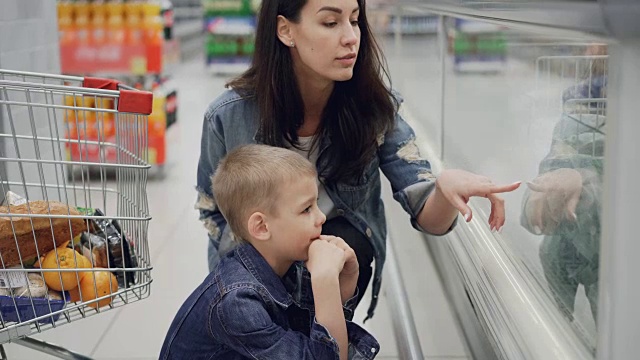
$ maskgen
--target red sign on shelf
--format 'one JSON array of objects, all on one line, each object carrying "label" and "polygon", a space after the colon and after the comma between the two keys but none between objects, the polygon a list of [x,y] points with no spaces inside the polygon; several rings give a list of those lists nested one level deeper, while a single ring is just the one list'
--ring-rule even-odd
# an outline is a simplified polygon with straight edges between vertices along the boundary
[{"label": "red sign on shelf", "polygon": [[132,45],[117,45],[113,44],[97,45],[85,44],[87,45],[70,44],[68,45],[61,45],[60,49],[61,63],[61,69],[63,73],[77,74],[106,72],[138,74],[141,75],[149,73],[160,73],[162,70],[162,45],[144,45],[140,46]]}]

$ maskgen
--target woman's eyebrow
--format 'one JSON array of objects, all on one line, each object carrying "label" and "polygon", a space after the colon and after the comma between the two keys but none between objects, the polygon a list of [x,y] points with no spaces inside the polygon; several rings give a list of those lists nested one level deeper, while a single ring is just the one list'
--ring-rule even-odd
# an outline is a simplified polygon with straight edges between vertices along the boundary
[{"label": "woman's eyebrow", "polygon": [[[336,7],[324,6],[325,7],[320,8],[317,13],[321,12],[322,11],[328,11],[335,12],[339,14],[342,14],[342,9]],[[359,9],[359,7],[357,7],[351,12],[353,13],[357,12]]]}]

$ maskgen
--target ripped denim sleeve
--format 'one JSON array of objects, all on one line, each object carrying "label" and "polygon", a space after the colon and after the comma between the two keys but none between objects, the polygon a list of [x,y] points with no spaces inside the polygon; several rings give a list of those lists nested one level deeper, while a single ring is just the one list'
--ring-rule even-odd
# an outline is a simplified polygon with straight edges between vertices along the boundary
[{"label": "ripped denim sleeve", "polygon": [[207,231],[210,238],[219,242],[220,237],[225,226],[226,222],[221,213],[217,211],[217,207],[214,198],[201,189],[197,187],[198,194],[196,203],[194,207],[200,214],[199,218],[202,222]]},{"label": "ripped denim sleeve", "polygon": [[394,199],[398,201],[406,212],[410,215],[413,227],[421,231],[425,231],[417,224],[417,218],[423,207],[428,197],[435,188],[435,182],[436,178],[432,172],[430,162],[422,156],[416,143],[416,137],[414,131],[404,120],[400,114],[396,114],[396,119],[394,128],[387,132],[384,137],[378,140],[379,145],[378,154],[380,161],[380,168],[391,183]]},{"label": "ripped denim sleeve", "polygon": [[199,211],[200,215],[199,217],[208,232],[208,235],[212,244],[219,245],[221,236],[226,225],[226,221],[218,209],[215,200],[213,192],[211,179],[220,159],[226,154],[226,148],[223,141],[210,124],[210,114],[206,114],[203,126],[201,145],[201,150],[197,172],[197,184],[196,188],[198,192],[197,201],[194,208]]}]

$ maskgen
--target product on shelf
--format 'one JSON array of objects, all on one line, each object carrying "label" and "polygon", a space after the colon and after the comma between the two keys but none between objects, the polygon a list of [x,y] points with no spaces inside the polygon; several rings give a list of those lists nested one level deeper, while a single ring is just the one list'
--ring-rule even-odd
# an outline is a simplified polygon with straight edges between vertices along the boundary
[{"label": "product on shelf", "polygon": [[[117,79],[123,84],[133,86],[139,82],[138,88],[154,92],[154,109],[148,120],[148,162],[153,165],[163,165],[166,157],[165,130],[169,122],[175,123],[175,92],[168,98],[172,91],[158,80],[166,76],[165,61],[172,65],[179,61],[178,43],[173,40],[165,43],[165,26],[173,24],[167,23],[162,11],[171,8],[166,1],[150,0],[69,1],[61,0],[58,4],[58,20],[60,35],[61,70],[64,74],[102,76]],[[108,144],[115,144],[117,123],[113,99],[97,97],[67,96],[64,104],[70,108],[64,110],[65,130],[67,139],[74,140],[66,144],[67,160],[116,163],[117,148]],[[127,117],[120,117],[120,126],[126,126]],[[105,111],[87,110],[89,109],[104,109]],[[99,141],[104,145],[89,143]]]},{"label": "product on shelf", "polygon": [[167,127],[166,108],[166,94],[157,82],[153,84],[153,91],[154,95],[152,111],[148,118],[149,146],[149,162],[151,163],[164,164],[166,154],[165,147],[165,131]]},{"label": "product on shelf", "polygon": [[260,2],[253,0],[203,0],[203,9],[206,17],[213,16],[246,16],[255,14]]},{"label": "product on shelf", "polygon": [[454,67],[455,71],[469,71],[492,72],[503,71],[506,60],[506,40],[501,28],[496,25],[473,21],[456,19],[451,38],[450,51],[453,55]]},{"label": "product on shelf", "polygon": [[125,38],[125,42],[130,45],[140,46],[144,43],[144,39],[143,35],[144,33],[142,3],[138,2],[129,2],[125,4],[124,10],[126,15],[125,26],[126,33]]},{"label": "product on shelf", "polygon": [[110,74],[131,74],[162,73],[162,65],[164,38],[164,25],[161,15],[161,5],[153,1],[92,1],[78,0],[74,2],[66,1],[58,1],[58,22],[60,37],[61,71],[70,74],[105,73]]},{"label": "product on shelf", "polygon": [[57,6],[58,20],[59,38],[60,44],[66,44],[75,43],[75,28],[73,14],[74,8],[73,4],[69,1],[59,1]]},{"label": "product on shelf", "polygon": [[79,44],[88,44],[91,40],[90,5],[87,1],[77,1],[74,3],[75,23],[76,39]]},{"label": "product on shelf", "polygon": [[175,89],[170,91],[166,95],[166,102],[165,106],[166,120],[167,122],[166,127],[168,128],[172,125],[177,122],[177,92]]},{"label": "product on shelf", "polygon": [[253,55],[254,49],[256,22],[255,13],[261,1],[249,0],[206,0],[202,3],[205,14],[205,26],[207,33],[205,44],[205,53],[207,63],[213,72],[227,73],[227,69],[240,70],[238,66],[243,67],[249,64]]},{"label": "product on shelf", "polygon": [[163,19],[164,32],[164,36],[165,40],[169,40],[173,39],[173,35],[174,15],[173,7],[171,1],[166,0],[162,2],[162,6],[161,15]]},{"label": "product on shelf", "polygon": [[107,37],[107,18],[108,20],[106,5],[102,3],[92,3],[92,12],[91,25],[90,40],[93,44],[100,45],[106,43]]}]

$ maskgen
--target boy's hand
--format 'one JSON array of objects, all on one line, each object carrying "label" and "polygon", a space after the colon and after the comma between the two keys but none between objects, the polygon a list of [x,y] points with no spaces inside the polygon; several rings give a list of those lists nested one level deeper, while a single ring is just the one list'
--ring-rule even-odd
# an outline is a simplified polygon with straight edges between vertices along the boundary
[{"label": "boy's hand", "polygon": [[319,276],[338,277],[344,268],[345,258],[344,250],[337,246],[325,240],[320,239],[312,242],[309,248],[308,257],[306,264],[307,268],[312,275],[313,276]]},{"label": "boy's hand", "polygon": [[339,275],[343,269],[345,258],[345,254],[344,250],[326,240],[319,239],[311,242],[309,249],[306,265],[308,270],[311,274],[311,282],[317,322],[327,328],[330,335],[337,341],[341,360],[347,360],[348,354],[348,335],[346,327],[346,323],[342,309],[344,302],[342,299],[343,294],[343,290],[339,280]]},{"label": "boy's hand", "polygon": [[340,272],[340,276],[358,276],[359,272],[359,266],[358,261],[356,255],[354,251],[342,238],[330,235],[320,235],[319,239],[324,240],[336,246],[344,251],[344,263],[342,271]]},{"label": "boy's hand", "polygon": [[452,169],[448,169],[443,171],[436,181],[436,191],[440,191],[441,193],[452,206],[462,213],[467,222],[471,220],[472,216],[472,212],[467,203],[472,196],[485,197],[491,202],[491,211],[489,222],[490,228],[498,230],[504,225],[505,219],[504,199],[495,194],[513,191],[520,186],[520,182],[499,186],[494,184],[489,178],[471,173],[463,170]]},{"label": "boy's hand", "polygon": [[344,304],[354,295],[359,274],[359,265],[355,252],[342,238],[330,235],[321,235],[320,240],[326,241],[343,250],[344,256],[344,264],[342,270],[339,275],[339,279],[342,303]]}]

